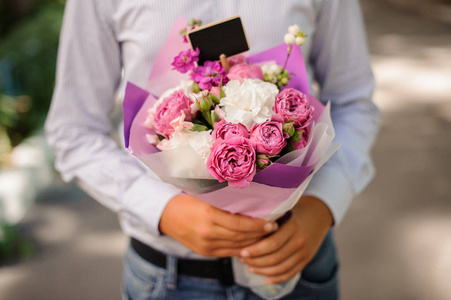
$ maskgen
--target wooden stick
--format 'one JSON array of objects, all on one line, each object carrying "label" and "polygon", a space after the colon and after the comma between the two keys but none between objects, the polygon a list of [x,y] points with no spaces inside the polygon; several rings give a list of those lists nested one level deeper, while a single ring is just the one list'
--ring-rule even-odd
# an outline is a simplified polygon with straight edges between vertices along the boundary
[{"label": "wooden stick", "polygon": [[220,58],[220,60],[222,67],[224,67],[226,72],[228,72],[230,68],[230,66],[227,60],[227,58],[225,54],[221,54],[219,58]]}]

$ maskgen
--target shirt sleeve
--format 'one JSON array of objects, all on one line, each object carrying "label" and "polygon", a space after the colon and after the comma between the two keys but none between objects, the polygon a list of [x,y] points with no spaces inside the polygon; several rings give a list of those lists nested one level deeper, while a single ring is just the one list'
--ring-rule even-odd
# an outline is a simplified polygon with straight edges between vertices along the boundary
[{"label": "shirt sleeve", "polygon": [[[112,127],[110,116],[115,105],[115,92],[120,82],[122,65],[120,44],[116,41],[114,29],[107,16],[113,15],[112,1],[72,0],[67,2],[60,40],[57,67],[56,84],[51,106],[45,127],[48,141],[56,154],[56,166],[65,181],[75,180],[92,196],[104,205],[117,212],[138,230],[144,230],[155,235],[159,234],[158,226],[161,214],[171,198],[180,193],[175,187],[148,176],[146,168],[134,157],[125,150],[120,148],[111,137]],[[133,236],[133,231],[127,233]]]},{"label": "shirt sleeve", "polygon": [[340,148],[322,168],[316,174],[307,188],[306,193],[317,197],[327,204],[333,214],[335,226],[341,221],[350,204],[353,197],[364,189],[371,180],[375,173],[370,153],[371,148],[377,134],[379,125],[379,111],[372,101],[372,93],[374,86],[374,80],[370,64],[362,16],[358,0],[325,0],[319,12],[317,22],[317,28],[312,38],[312,47],[309,58],[315,73],[315,77],[320,87],[320,100],[324,103],[331,101],[331,115],[336,133],[335,142],[341,144]]}]

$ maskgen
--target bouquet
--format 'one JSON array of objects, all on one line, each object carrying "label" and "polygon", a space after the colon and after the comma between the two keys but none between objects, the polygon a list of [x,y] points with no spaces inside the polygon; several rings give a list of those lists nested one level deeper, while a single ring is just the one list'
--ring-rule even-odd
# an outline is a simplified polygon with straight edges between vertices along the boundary
[{"label": "bouquet", "polygon": [[[126,147],[164,181],[173,184],[185,192],[220,209],[266,220],[276,220],[288,214],[305,190],[313,175],[338,148],[332,141],[335,134],[330,117],[330,105],[325,107],[310,94],[304,63],[299,45],[303,43],[305,36],[296,25],[290,26],[288,34],[284,37],[285,43],[263,52],[249,56],[234,56],[221,63],[217,61],[206,61],[202,64],[197,63],[201,49],[188,49],[178,33],[181,27],[184,38],[186,21],[179,19],[170,34],[158,57],[150,75],[148,92],[128,82],[124,99],[124,130]],[[233,258],[234,277],[237,283],[249,287],[263,298],[279,298],[291,292],[299,278],[299,274],[283,284],[264,285],[264,276],[249,273],[245,265]],[[188,29],[198,26],[199,22],[193,19],[188,25]]]}]

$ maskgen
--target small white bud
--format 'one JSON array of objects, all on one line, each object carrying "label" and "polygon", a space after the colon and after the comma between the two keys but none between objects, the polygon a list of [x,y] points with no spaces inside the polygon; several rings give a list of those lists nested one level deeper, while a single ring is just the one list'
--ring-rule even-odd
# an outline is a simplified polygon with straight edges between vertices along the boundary
[{"label": "small white bud", "polygon": [[262,65],[261,68],[263,73],[267,73],[267,72],[269,68],[270,67],[266,64]]},{"label": "small white bud", "polygon": [[296,36],[299,31],[300,31],[300,27],[299,26],[295,24],[296,25],[292,25],[288,27],[288,31],[291,35]]},{"label": "small white bud", "polygon": [[274,75],[276,75],[280,74],[282,68],[278,65],[276,64],[274,64],[270,66],[270,68]]},{"label": "small white bud", "polygon": [[284,42],[289,45],[291,45],[295,43],[295,35],[293,35],[289,33],[285,34],[284,38]]},{"label": "small white bud", "polygon": [[297,36],[295,39],[295,43],[300,46],[304,44],[305,42],[305,38],[301,36]]},{"label": "small white bud", "polygon": [[266,74],[269,76],[273,76],[276,75],[272,69],[273,68],[269,67],[268,68],[265,73]]}]

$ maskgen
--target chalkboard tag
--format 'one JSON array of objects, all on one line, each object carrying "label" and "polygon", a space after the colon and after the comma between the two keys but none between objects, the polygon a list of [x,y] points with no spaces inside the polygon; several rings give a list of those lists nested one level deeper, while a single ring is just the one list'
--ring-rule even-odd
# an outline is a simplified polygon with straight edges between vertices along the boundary
[{"label": "chalkboard tag", "polygon": [[214,61],[219,60],[220,55],[223,54],[227,57],[233,56],[245,52],[249,50],[249,46],[245,31],[239,16],[236,16],[208,24],[204,26],[197,28],[192,31],[188,32],[188,39],[193,50],[197,47],[200,49],[199,64],[201,65],[206,61]]}]

